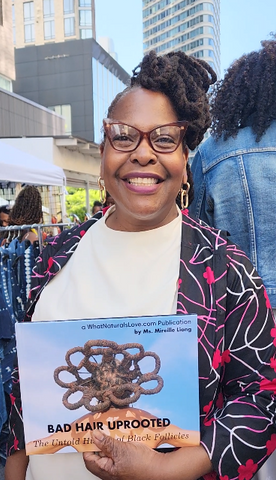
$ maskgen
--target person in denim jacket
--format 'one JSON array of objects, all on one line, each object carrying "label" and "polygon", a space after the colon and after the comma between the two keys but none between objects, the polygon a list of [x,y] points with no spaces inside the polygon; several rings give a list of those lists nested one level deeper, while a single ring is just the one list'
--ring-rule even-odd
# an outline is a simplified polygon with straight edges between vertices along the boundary
[{"label": "person in denim jacket", "polygon": [[[195,197],[189,209],[190,213],[203,220],[213,227],[225,229],[230,233],[230,239],[244,250],[263,280],[275,316],[276,314],[276,223],[275,219],[276,203],[276,40],[262,41],[262,49],[243,56],[232,64],[227,71],[223,80],[216,84],[211,102],[212,126],[212,135],[200,146],[191,166],[194,180],[194,189]],[[276,464],[275,452],[254,478],[254,480],[271,480],[275,478]]]},{"label": "person in denim jacket", "polygon": [[276,230],[275,212],[276,208],[276,40],[262,41],[262,48],[258,51],[244,55],[230,66],[223,80],[216,84],[211,102],[212,126],[212,135],[200,146],[191,166],[195,185],[195,197],[189,209],[190,213],[216,228],[226,229],[230,234],[230,239],[244,250],[263,279],[274,313],[276,312],[276,250],[275,246]]}]

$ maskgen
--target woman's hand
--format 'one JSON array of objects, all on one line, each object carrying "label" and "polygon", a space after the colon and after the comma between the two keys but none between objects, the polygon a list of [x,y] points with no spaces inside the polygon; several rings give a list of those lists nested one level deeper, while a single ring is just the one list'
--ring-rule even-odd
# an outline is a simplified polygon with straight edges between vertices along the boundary
[{"label": "woman's hand", "polygon": [[148,480],[154,480],[157,472],[153,472],[153,466],[163,454],[158,453],[143,444],[133,443],[125,443],[107,436],[96,430],[93,433],[94,444],[102,450],[99,452],[85,452],[83,456],[86,467],[89,471],[104,480],[131,480],[141,480],[141,475]]},{"label": "woman's hand", "polygon": [[172,480],[196,480],[201,476],[208,473],[212,470],[212,465],[206,452],[202,446],[188,447],[184,447],[169,453],[164,454],[151,449],[143,444],[128,442],[128,443],[116,440],[98,431],[96,429],[93,433],[93,438],[95,445],[102,451],[98,452],[85,452],[83,456],[86,467],[89,471],[103,480],[166,480],[169,478]]}]

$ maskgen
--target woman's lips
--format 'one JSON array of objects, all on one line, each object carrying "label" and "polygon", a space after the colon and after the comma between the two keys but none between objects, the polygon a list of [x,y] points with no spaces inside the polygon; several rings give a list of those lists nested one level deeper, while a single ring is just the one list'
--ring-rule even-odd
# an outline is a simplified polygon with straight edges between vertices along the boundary
[{"label": "woman's lips", "polygon": [[156,178],[148,177],[142,178],[144,177],[136,177],[132,178],[127,178],[126,180],[129,184],[136,185],[152,185],[157,184],[159,180]]},{"label": "woman's lips", "polygon": [[124,179],[124,182],[127,188],[132,191],[136,193],[147,194],[156,192],[159,188],[159,186],[162,181],[157,177],[142,177],[138,176],[136,177],[132,176]]}]

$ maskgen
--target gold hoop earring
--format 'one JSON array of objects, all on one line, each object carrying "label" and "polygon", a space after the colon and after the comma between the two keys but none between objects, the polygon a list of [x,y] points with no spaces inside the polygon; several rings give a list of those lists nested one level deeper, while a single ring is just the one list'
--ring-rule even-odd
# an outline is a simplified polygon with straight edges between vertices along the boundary
[{"label": "gold hoop earring", "polygon": [[100,192],[100,200],[103,205],[106,201],[106,189],[104,184],[104,180],[100,177],[98,179],[98,184]]},{"label": "gold hoop earring", "polygon": [[189,182],[186,182],[186,189],[181,188],[180,193],[181,210],[187,209],[189,204],[189,198],[188,193],[190,189],[190,185]]}]

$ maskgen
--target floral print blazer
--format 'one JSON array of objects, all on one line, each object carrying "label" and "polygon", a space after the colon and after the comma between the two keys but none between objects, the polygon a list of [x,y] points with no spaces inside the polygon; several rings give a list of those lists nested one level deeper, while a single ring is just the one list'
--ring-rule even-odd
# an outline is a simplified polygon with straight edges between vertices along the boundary
[{"label": "floral print blazer", "polygon": [[[204,480],[250,480],[276,447],[275,411],[276,371],[275,349],[276,341],[276,330],[267,294],[261,279],[243,251],[227,240],[226,234],[190,217],[187,210],[182,213],[182,232],[177,313],[196,313],[198,317],[199,381],[201,421],[201,442],[211,459],[215,471],[204,476]],[[100,211],[94,217],[83,224],[61,233],[44,249],[33,270],[32,286],[26,313],[26,320],[30,320],[36,304],[42,291],[67,262],[76,249],[83,235],[103,215]],[[10,420],[10,435],[8,449],[9,456],[15,451],[24,448],[19,381],[18,374],[15,368],[13,391],[11,395],[12,406]]]}]

